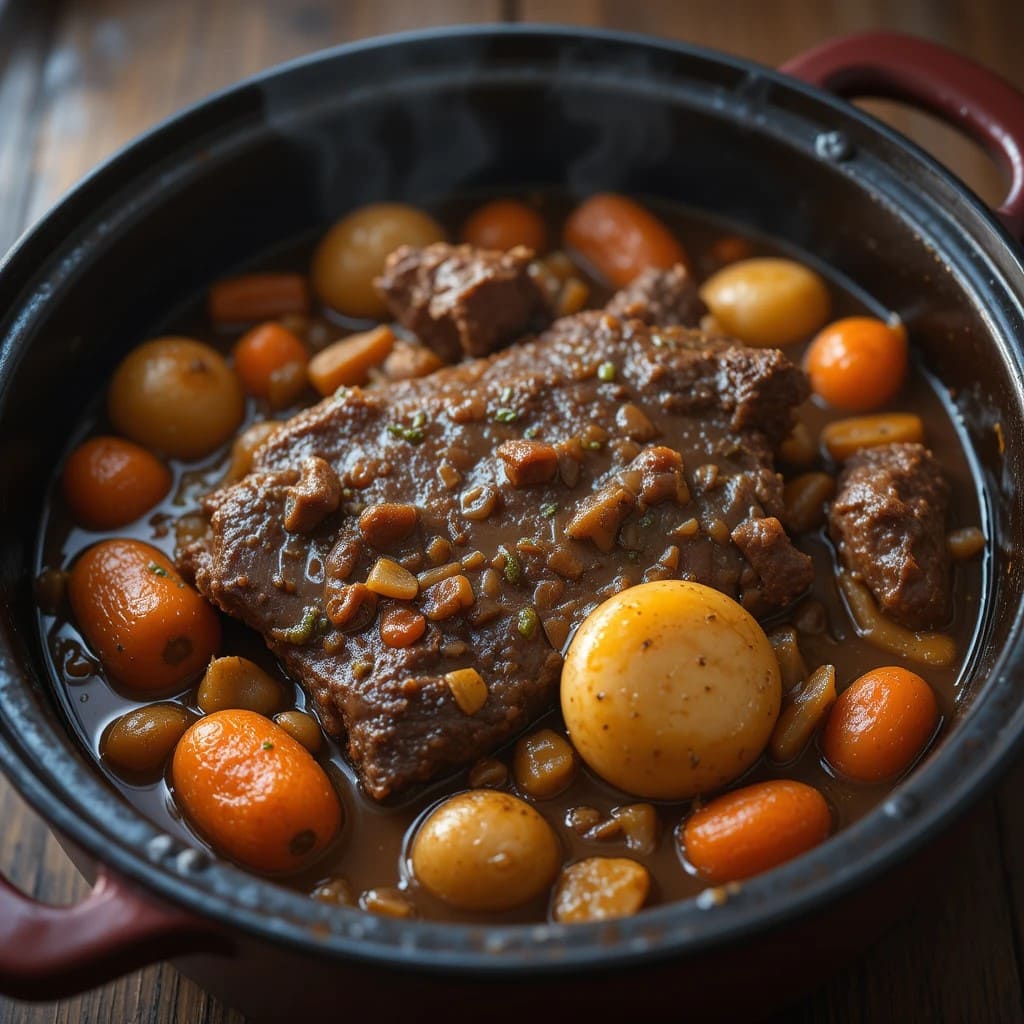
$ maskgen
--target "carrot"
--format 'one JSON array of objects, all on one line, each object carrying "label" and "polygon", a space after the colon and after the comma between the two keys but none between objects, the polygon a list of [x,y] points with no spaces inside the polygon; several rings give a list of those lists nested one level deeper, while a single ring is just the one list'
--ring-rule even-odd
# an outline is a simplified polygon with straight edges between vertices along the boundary
[{"label": "carrot", "polygon": [[411,609],[400,606],[392,606],[380,618],[380,633],[383,643],[390,647],[401,648],[409,646],[422,637],[426,627],[426,620],[423,615]]},{"label": "carrot", "polygon": [[210,289],[208,299],[209,315],[214,324],[237,324],[264,320],[290,313],[308,313],[310,306],[309,288],[304,276],[294,273],[254,273],[216,282]]},{"label": "carrot", "polygon": [[862,675],[839,696],[828,718],[822,737],[822,749],[830,765],[843,776],[859,782],[878,782],[898,776],[914,762],[936,730],[939,714],[934,693],[926,681],[915,673],[897,666],[876,669]]},{"label": "carrot", "polygon": [[726,794],[712,801],[691,816],[684,827],[682,841],[686,857],[704,880],[717,884],[744,879],[773,868],[809,850],[827,838],[831,828],[831,814],[823,796],[813,787],[796,781],[776,780],[751,785]]},{"label": "carrot", "polygon": [[76,522],[89,529],[104,530],[119,528],[138,518],[151,509],[165,497],[172,485],[172,475],[166,466],[152,453],[136,444],[116,437],[102,436],[88,439],[72,453],[65,464],[62,477],[63,492]]},{"label": "carrot", "polygon": [[278,874],[296,871],[315,859],[337,835],[343,818],[339,799],[326,774],[305,747],[274,722],[254,712],[236,709],[217,712],[194,723],[179,742],[173,756],[171,776],[177,804],[192,824],[217,852],[255,870]]},{"label": "carrot", "polygon": [[577,251],[615,287],[625,286],[647,267],[669,268],[677,264],[690,265],[687,254],[665,225],[647,210],[627,197],[612,193],[603,193],[591,197],[579,205],[565,222],[564,233],[566,244]]},{"label": "carrot", "polygon": [[462,238],[465,243],[484,249],[507,250],[519,245],[527,246],[539,255],[547,248],[547,229],[543,218],[536,210],[520,201],[508,199],[499,199],[487,203],[477,209],[463,225]]},{"label": "carrot", "polygon": [[234,348],[233,354],[235,370],[246,393],[257,397],[266,398],[270,396],[274,374],[293,363],[304,365],[309,361],[309,352],[306,346],[293,332],[274,322],[268,322],[255,327],[242,336]]},{"label": "carrot", "polygon": [[902,388],[908,368],[908,354],[906,332],[901,324],[888,324],[873,317],[850,317],[832,323],[819,332],[807,350],[804,363],[814,393],[836,408],[852,412],[869,412],[882,407],[894,398]]},{"label": "carrot", "polygon": [[370,369],[382,363],[390,353],[395,341],[394,334],[388,326],[380,326],[367,332],[351,335],[334,342],[316,354],[309,362],[308,373],[310,381],[323,397],[332,393],[339,387],[364,384]]},{"label": "carrot", "polygon": [[130,690],[148,693],[166,691],[183,685],[203,669],[220,646],[220,622],[213,608],[192,588],[185,583],[165,555],[155,548],[134,539],[112,539],[96,544],[79,557],[72,567],[68,582],[68,594],[75,622],[113,680]]}]

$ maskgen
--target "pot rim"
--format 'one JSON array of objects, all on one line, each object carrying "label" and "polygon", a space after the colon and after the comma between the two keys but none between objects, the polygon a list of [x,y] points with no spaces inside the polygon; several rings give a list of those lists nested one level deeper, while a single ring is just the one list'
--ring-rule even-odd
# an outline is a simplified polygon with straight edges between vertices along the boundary
[{"label": "pot rim", "polygon": [[[151,823],[109,790],[96,771],[68,754],[45,761],[36,754],[57,731],[34,715],[21,674],[6,636],[0,638],[0,765],[24,796],[62,835],[146,890],[230,930],[235,929],[309,953],[387,966],[505,976],[527,969],[532,973],[564,973],[609,963],[630,964],[708,950],[777,927],[838,899],[911,855],[963,813],[995,781],[1021,747],[1024,734],[1024,701],[1013,695],[1012,674],[1024,664],[1024,611],[1017,605],[1005,644],[985,683],[938,754],[897,787],[880,807],[821,847],[784,866],[749,881],[723,902],[689,900],[657,907],[625,921],[585,925],[469,925],[422,921],[397,921],[346,908],[327,908],[224,863],[183,854]],[[841,100],[762,65],[706,48],[640,34],[557,25],[505,24],[428,29],[362,40],[319,51],[251,76],[179,112],[132,141],[92,171],[16,242],[0,263],[0,280],[21,276],[23,287],[48,254],[44,237],[82,223],[94,192],[116,195],[137,158],[159,144],[180,145],[180,134],[241,92],[316,65],[370,51],[453,39],[539,38],[635,47],[727,66],[782,93],[797,93],[821,109],[897,146],[913,162],[958,195],[959,218],[1003,246],[1003,263],[1017,279],[1016,299],[1024,293],[1024,268],[1016,243],[982,202],[940,164],[892,129]],[[1002,359],[1024,380],[1024,359],[1000,329],[996,339]],[[7,343],[0,351],[0,395],[16,349]],[[136,836],[115,835],[106,829],[130,824]],[[1019,387],[1014,401],[1024,407]]]}]

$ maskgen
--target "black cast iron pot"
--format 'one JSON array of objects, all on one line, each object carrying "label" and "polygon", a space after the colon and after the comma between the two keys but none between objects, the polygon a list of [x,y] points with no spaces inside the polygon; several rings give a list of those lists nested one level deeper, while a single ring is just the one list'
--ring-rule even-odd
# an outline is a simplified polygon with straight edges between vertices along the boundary
[{"label": "black cast iron pot", "polygon": [[[15,247],[0,267],[0,473],[4,530],[0,546],[0,767],[58,834],[97,887],[75,908],[45,908],[0,882],[0,990],[21,997],[56,998],[166,956],[233,1005],[256,1017],[290,1019],[300,1012],[371,1012],[379,1019],[454,1015],[485,1005],[492,1020],[566,995],[576,1010],[684,1008],[691,1020],[709,1006],[727,1014],[767,1007],[781,980],[794,991],[793,960],[811,977],[871,929],[875,905],[857,897],[868,884],[902,887],[898,866],[936,840],[997,779],[1024,735],[1024,693],[1018,684],[1024,656],[1020,607],[1024,540],[1024,393],[1024,268],[1015,238],[1024,231],[1024,98],[967,60],[906,37],[876,35],[828,44],[788,69],[844,93],[895,96],[942,114],[988,145],[1011,171],[1013,189],[998,219],[958,181],[898,135],[823,90],[744,61],[672,43],[608,33],[516,27],[437,31],[342,47],[248,81],[182,114],[127,148],[84,182]],[[751,881],[723,905],[705,908],[692,901],[657,908],[621,923],[587,926],[475,927],[394,920],[323,906],[183,847],[141,817],[106,785],[61,718],[44,665],[30,579],[45,488],[70,431],[117,362],[167,310],[274,242],[323,226],[357,204],[380,199],[424,200],[469,187],[537,184],[660,195],[739,221],[820,256],[908,322],[924,362],[950,388],[977,461],[990,547],[980,636],[967,668],[966,701],[939,748],[877,811],[803,858]]]}]

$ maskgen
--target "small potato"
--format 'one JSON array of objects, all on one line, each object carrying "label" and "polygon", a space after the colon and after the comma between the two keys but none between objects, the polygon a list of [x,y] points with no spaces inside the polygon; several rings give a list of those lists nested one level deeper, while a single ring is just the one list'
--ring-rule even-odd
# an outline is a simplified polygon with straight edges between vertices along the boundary
[{"label": "small potato", "polygon": [[132,351],[116,369],[108,391],[107,406],[110,420],[119,432],[142,445],[176,458],[197,459],[212,452],[227,440],[241,424],[244,413],[244,397],[238,379],[220,354],[209,345],[184,337],[163,337],[146,342]]},{"label": "small potato", "polygon": [[546,799],[554,796],[566,789],[572,781],[576,770],[576,759],[573,749],[566,739],[550,729],[542,729],[519,740],[515,748],[513,763],[513,773],[517,788],[524,794],[534,799]]},{"label": "small potato", "polygon": [[643,906],[650,888],[649,872],[637,862],[627,858],[592,857],[571,865],[563,870],[556,888],[551,916],[559,923],[574,923],[622,918],[634,914]]},{"label": "small potato", "polygon": [[627,792],[649,798],[682,799],[720,787],[744,772],[764,750],[779,712],[781,697],[780,670],[772,647],[760,626],[738,603],[709,587],[678,580],[666,580],[637,585],[608,599],[589,615],[577,632],[567,654],[561,681],[561,706],[571,741],[584,761],[605,780]]},{"label": "small potato", "polygon": [[274,715],[274,721],[278,725],[313,754],[317,753],[323,742],[323,734],[319,724],[313,716],[307,713],[294,709]]},{"label": "small potato", "polygon": [[128,712],[117,719],[105,730],[100,743],[100,752],[103,759],[117,769],[137,774],[148,774],[158,771],[170,755],[178,741],[190,724],[193,717],[185,707],[171,703],[157,703]]},{"label": "small potato", "polygon": [[386,304],[374,288],[374,279],[382,272],[387,256],[401,245],[420,247],[444,240],[445,234],[440,225],[425,213],[409,205],[398,203],[377,203],[358,208],[336,223],[326,234],[315,251],[311,271],[314,290],[323,302],[346,315],[362,318],[382,318],[387,312]]},{"label": "small potato", "polygon": [[701,288],[701,296],[723,331],[750,345],[771,347],[787,345],[802,340],[823,326],[830,313],[830,297],[824,282],[819,275],[795,261],[778,258],[753,258],[732,263],[712,275]]},{"label": "small potato", "polygon": [[283,693],[281,685],[254,662],[240,656],[224,656],[211,661],[198,689],[197,704],[207,714],[229,709],[242,709],[269,716],[279,709],[283,701]]},{"label": "small potato", "polygon": [[453,796],[433,811],[421,826],[412,845],[411,862],[416,879],[434,895],[453,906],[466,910],[498,911],[520,906],[540,896],[555,879],[562,856],[558,840],[549,823],[523,800],[495,790],[474,790]]}]

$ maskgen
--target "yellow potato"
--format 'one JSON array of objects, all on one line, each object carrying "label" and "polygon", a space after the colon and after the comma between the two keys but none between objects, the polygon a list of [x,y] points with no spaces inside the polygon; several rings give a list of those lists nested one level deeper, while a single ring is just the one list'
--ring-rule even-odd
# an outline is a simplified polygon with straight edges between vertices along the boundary
[{"label": "yellow potato", "polygon": [[781,684],[777,660],[763,629],[738,603],[709,587],[678,580],[664,580],[635,586],[605,601],[582,623],[567,653],[561,681],[561,706],[570,737],[581,758],[602,778],[626,792],[647,798],[680,799],[716,789],[740,775],[758,758],[768,742],[780,710]]},{"label": "yellow potato", "polygon": [[239,381],[222,356],[208,344],[184,337],[162,337],[145,342],[128,354],[115,371],[108,392],[108,415],[118,432],[139,443],[171,457],[194,459],[207,455],[228,440],[241,424],[244,414],[244,397]]},{"label": "yellow potato", "polygon": [[377,203],[358,208],[339,221],[327,232],[314,253],[311,272],[314,289],[321,300],[338,311],[353,317],[381,318],[388,308],[373,286],[373,281],[383,270],[386,257],[401,245],[421,247],[444,240],[444,231],[435,220],[413,206],[399,203]]},{"label": "yellow potato", "polygon": [[802,340],[821,328],[828,319],[830,311],[830,296],[821,277],[806,267],[792,260],[777,258],[753,258],[730,264],[712,275],[703,285],[700,294],[722,331],[752,346],[782,346]]},{"label": "yellow potato", "polygon": [[519,906],[541,895],[554,882],[562,857],[558,839],[548,822],[527,803],[508,794],[492,790],[475,790],[452,796],[431,813],[419,829],[410,852],[413,871],[418,881],[430,892],[452,906],[468,910],[497,911]]}]

